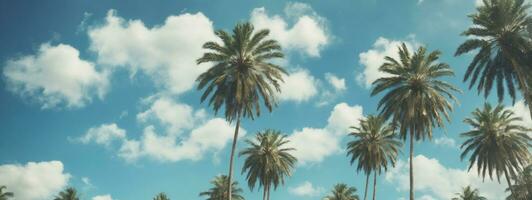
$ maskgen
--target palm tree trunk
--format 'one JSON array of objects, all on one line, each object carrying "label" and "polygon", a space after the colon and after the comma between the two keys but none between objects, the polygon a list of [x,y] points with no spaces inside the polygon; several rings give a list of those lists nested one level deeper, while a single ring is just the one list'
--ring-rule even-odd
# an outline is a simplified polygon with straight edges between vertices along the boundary
[{"label": "palm tree trunk", "polygon": [[368,186],[369,181],[370,171],[367,175],[365,189],[364,196],[364,200],[367,200],[367,196]]},{"label": "palm tree trunk", "polygon": [[411,130],[410,137],[410,150],[409,154],[410,162],[409,160],[410,170],[409,168],[410,174],[410,200],[414,200],[414,178],[413,161],[414,141],[414,137],[413,130]]},{"label": "palm tree trunk", "polygon": [[374,180],[373,189],[374,187],[373,192],[373,200],[376,200],[376,192],[377,188],[376,190],[377,177],[377,173],[375,170],[374,175]]},{"label": "palm tree trunk", "polygon": [[516,73],[518,79],[519,85],[523,93],[522,94],[525,101],[526,101],[525,104],[528,104],[530,115],[531,119],[532,117],[532,97],[531,88],[528,87],[526,78],[523,71],[522,70],[518,64],[518,62],[513,57],[509,56],[513,67]]},{"label": "palm tree trunk", "polygon": [[232,179],[233,171],[234,155],[236,147],[237,140],[239,131],[240,123],[240,112],[239,112],[237,117],[237,121],[234,135],[232,145],[230,157],[229,169],[228,178],[229,182],[228,193],[228,200],[232,200]]},{"label": "palm tree trunk", "polygon": [[514,196],[515,194],[511,183],[510,178],[508,174],[507,169],[504,169],[505,178],[506,178],[508,185],[509,188],[512,195],[510,196]]}]

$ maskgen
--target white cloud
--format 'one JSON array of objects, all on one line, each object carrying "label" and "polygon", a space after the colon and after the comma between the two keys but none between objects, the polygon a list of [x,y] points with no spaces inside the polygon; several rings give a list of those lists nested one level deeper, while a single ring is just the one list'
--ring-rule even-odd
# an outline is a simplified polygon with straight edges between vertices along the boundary
[{"label": "white cloud", "polygon": [[518,117],[522,118],[522,125],[532,128],[532,121],[529,110],[528,106],[525,104],[524,100],[519,100],[521,101],[517,101],[513,106],[509,107],[507,107],[507,109],[511,109],[515,114]]},{"label": "white cloud", "polygon": [[98,57],[98,63],[105,66],[120,67],[126,67],[133,74],[139,70],[151,77],[156,84],[171,93],[178,94],[188,91],[193,87],[196,77],[210,66],[209,64],[203,64],[198,66],[195,61],[201,56],[204,51],[201,46],[208,41],[218,41],[213,32],[212,22],[206,16],[201,13],[191,14],[187,13],[176,16],[168,16],[164,24],[155,26],[151,28],[145,26],[141,20],[126,20],[116,15],[115,10],[110,10],[103,25],[90,28],[88,32],[90,43],[90,50],[96,53]]},{"label": "white cloud", "polygon": [[310,74],[308,70],[304,69],[298,69],[288,75],[283,77],[284,83],[281,83],[281,93],[277,95],[280,101],[292,101],[300,103],[301,102],[307,101],[313,97],[318,93],[318,81]]},{"label": "white cloud", "polygon": [[441,146],[453,148],[458,148],[458,147],[455,140],[452,138],[446,137],[448,136],[444,136],[435,139],[434,142],[436,145]]},{"label": "white cloud", "polygon": [[79,51],[70,45],[62,44],[55,46],[46,43],[41,45],[38,51],[35,55],[28,55],[8,60],[3,71],[6,78],[9,90],[42,104],[42,108],[49,108],[58,107],[63,105],[70,108],[81,107],[92,100],[93,96],[98,96],[101,100],[106,93],[108,88],[108,76],[106,72],[100,72],[96,70],[94,64],[79,57]]},{"label": "white cloud", "polygon": [[318,163],[324,160],[328,156],[332,155],[341,151],[339,141],[347,134],[349,126],[357,126],[359,119],[364,117],[362,113],[362,107],[357,105],[351,106],[345,103],[339,103],[334,108],[329,117],[327,126],[323,128],[317,128],[307,127],[294,131],[288,138],[290,141],[289,145],[296,150],[292,153],[298,160],[298,164]]},{"label": "white cloud", "polygon": [[429,195],[424,195],[419,198],[417,199],[422,200],[437,200],[435,198]]},{"label": "white cloud", "polygon": [[311,183],[307,181],[306,181],[301,184],[295,187],[292,187],[288,188],[289,192],[290,193],[297,196],[304,197],[313,197],[321,195],[322,192],[323,194],[324,189],[321,187],[317,187],[315,186]]},{"label": "white cloud", "polygon": [[7,186],[8,190],[14,193],[17,199],[32,200],[49,199],[67,185],[71,175],[62,171],[64,170],[63,163],[59,161],[50,161],[48,162],[29,162],[25,165],[13,164],[0,165],[0,185],[4,185]]},{"label": "white cloud", "polygon": [[93,197],[92,200],[112,200],[112,199],[111,195],[107,194],[105,195],[101,195]]},{"label": "white cloud", "polygon": [[[496,181],[492,181],[487,178],[484,182],[482,179],[476,172],[475,167],[472,168],[471,172],[467,172],[467,169],[460,169],[447,167],[443,165],[435,158],[428,158],[423,155],[418,155],[414,157],[414,167],[415,171],[414,175],[415,187],[414,189],[419,192],[430,193],[440,199],[448,199],[452,198],[454,194],[460,191],[462,187],[470,185],[475,188],[479,189],[481,195],[489,199],[504,199],[506,196],[505,192],[506,185],[500,184]],[[409,181],[409,170],[407,161],[400,160],[395,167],[386,172],[386,181],[394,184],[399,191],[408,191]],[[505,183],[504,178],[501,178],[501,183]]]},{"label": "white cloud", "polygon": [[289,27],[288,22],[282,17],[278,15],[269,16],[265,8],[257,8],[252,11],[250,22],[258,29],[262,29],[266,28],[270,30],[271,37],[279,41],[284,49],[300,51],[312,57],[320,57],[320,50],[329,43],[330,37],[327,32],[324,19],[316,14],[309,5],[301,3],[289,3],[284,10],[288,17],[293,18],[295,22],[292,27]]},{"label": "white cloud", "polygon": [[365,52],[359,53],[359,62],[363,67],[364,69],[362,73],[358,74],[356,78],[359,83],[367,88],[370,88],[373,82],[378,79],[386,76],[386,74],[378,70],[380,66],[385,62],[384,58],[387,56],[398,59],[398,48],[403,42],[407,45],[407,49],[412,52],[413,47],[417,45],[417,44],[412,37],[410,41],[401,41],[386,39],[388,38],[379,37],[373,45],[372,49]]},{"label": "white cloud", "polygon": [[79,138],[82,143],[86,144],[92,142],[102,145],[109,146],[113,140],[121,140],[125,138],[126,136],[126,131],[120,128],[114,123],[110,124],[103,124],[97,127],[93,127],[89,129],[85,135],[80,138]]},{"label": "white cloud", "polygon": [[338,77],[330,73],[326,73],[325,76],[325,78],[329,84],[333,86],[333,88],[337,91],[343,91],[347,89],[345,82],[345,79],[341,78]]}]

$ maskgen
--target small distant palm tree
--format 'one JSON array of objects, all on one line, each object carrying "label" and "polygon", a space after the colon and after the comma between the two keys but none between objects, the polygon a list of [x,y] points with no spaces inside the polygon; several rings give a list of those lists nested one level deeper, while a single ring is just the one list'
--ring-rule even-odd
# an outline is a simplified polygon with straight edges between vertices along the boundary
[{"label": "small distant palm tree", "polygon": [[350,187],[345,184],[341,183],[337,183],[333,188],[330,194],[323,198],[323,200],[359,200],[359,196],[355,193],[357,193],[357,189],[354,187]]},{"label": "small distant palm tree", "polygon": [[[199,193],[200,198],[201,196],[205,196],[207,200],[228,200],[227,194],[229,193],[229,188],[228,190],[229,182],[229,178],[225,175],[219,175],[214,178],[210,183],[214,186],[207,191]],[[233,200],[244,200],[244,197],[240,194],[244,191],[238,186],[238,182],[233,181],[231,185],[232,191],[231,195]]]},{"label": "small distant palm tree", "polygon": [[5,186],[0,186],[0,200],[8,200],[10,198],[14,197],[14,194],[11,192],[5,192],[3,191],[7,189],[7,187]]},{"label": "small distant palm tree", "polygon": [[478,189],[474,189],[469,186],[462,188],[462,192],[458,193],[456,193],[457,197],[452,198],[452,200],[488,200],[484,197],[480,196]]},{"label": "small distant palm tree", "polygon": [[429,52],[428,56],[425,47],[419,47],[417,51],[411,56],[404,42],[399,50],[400,61],[390,57],[385,57],[386,62],[379,68],[380,71],[389,74],[390,76],[377,79],[373,84],[372,96],[387,91],[378,104],[380,115],[387,119],[391,119],[393,124],[399,126],[399,135],[404,141],[409,136],[410,193],[410,200],[414,200],[414,172],[413,165],[414,141],[417,140],[431,139],[433,128],[444,126],[444,120],[449,121],[449,112],[452,111],[452,105],[449,100],[457,101],[452,92],[461,92],[456,87],[440,79],[445,77],[454,76],[454,73],[447,63],[437,62],[441,53],[438,51]]},{"label": "small distant palm tree", "polygon": [[153,200],[170,200],[165,193],[160,193],[156,195]]},{"label": "small distant palm tree", "polygon": [[478,82],[477,90],[483,93],[487,97],[495,84],[499,101],[503,101],[505,90],[505,86],[513,100],[515,101],[515,85],[518,85],[524,99],[528,102],[530,114],[532,117],[532,81],[529,80],[532,76],[532,41],[532,35],[527,31],[527,27],[532,31],[532,17],[528,13],[529,5],[525,4],[523,0],[484,0],[482,6],[477,7],[477,12],[469,16],[474,25],[461,34],[470,38],[459,46],[455,54],[456,56],[470,52],[477,51],[464,76],[464,81],[470,80],[470,88]]},{"label": "small distant palm tree", "polygon": [[269,129],[263,132],[260,132],[256,135],[255,140],[247,140],[249,147],[240,152],[240,156],[247,156],[242,171],[242,173],[248,172],[246,178],[248,182],[248,185],[252,191],[258,181],[259,187],[263,187],[263,200],[270,200],[270,190],[272,185],[274,190],[281,184],[284,184],[285,177],[290,176],[297,160],[297,159],[289,153],[295,149],[286,147],[289,142],[286,138],[286,136],[281,134],[279,131]]},{"label": "small distant palm tree", "polygon": [[472,114],[472,118],[467,118],[463,121],[474,129],[467,132],[460,134],[467,139],[461,146],[463,151],[461,155],[462,161],[467,155],[471,154],[469,158],[469,170],[476,164],[478,172],[484,179],[487,173],[492,180],[494,173],[500,182],[500,177],[503,173],[510,188],[511,188],[510,176],[516,174],[516,172],[521,171],[522,166],[526,166],[530,161],[531,156],[529,151],[531,139],[527,134],[532,130],[520,125],[521,123],[521,118],[515,116],[512,110],[506,109],[501,104],[493,107],[487,102],[482,109],[477,108]]},{"label": "small distant palm tree", "polygon": [[507,200],[528,200],[532,199],[532,165],[529,165],[521,172],[516,176],[512,177],[515,183],[512,187],[513,188],[507,188],[507,191],[515,191],[515,193],[511,193],[507,198]]},{"label": "small distant palm tree", "polygon": [[[263,102],[270,113],[277,104],[275,98],[276,94],[281,91],[280,84],[283,81],[282,76],[287,73],[284,69],[270,62],[271,59],[280,58],[284,56],[278,42],[270,39],[266,39],[269,34],[269,30],[265,29],[254,32],[253,24],[247,23],[237,24],[233,31],[232,35],[222,30],[214,32],[221,39],[222,44],[215,42],[207,42],[202,47],[210,51],[197,60],[198,64],[209,62],[214,63],[214,66],[200,75],[197,79],[198,84],[197,89],[200,90],[205,89],[200,101],[203,102],[210,96],[209,105],[213,107],[215,114],[224,106],[226,120],[230,122],[236,121],[235,133],[233,139],[229,161],[228,183],[232,182],[233,168],[233,160],[237,141],[241,118],[248,118],[253,119],[260,115],[260,102]],[[231,189],[229,189],[228,196],[229,200],[231,200]]]},{"label": "small distant palm tree", "polygon": [[394,127],[385,122],[384,118],[377,116],[370,115],[365,119],[360,120],[360,125],[357,127],[350,127],[354,130],[349,135],[354,137],[354,140],[349,142],[347,145],[347,156],[351,155],[351,164],[353,164],[356,159],[358,162],[357,171],[363,170],[366,175],[366,185],[364,195],[364,199],[367,199],[367,194],[369,178],[371,172],[374,172],[374,182],[373,199],[376,200],[376,179],[377,173],[381,173],[382,170],[386,171],[390,162],[392,166],[395,166],[396,160],[402,144],[395,136],[394,131]]},{"label": "small distant palm tree", "polygon": [[54,199],[55,200],[79,200],[79,195],[76,190],[76,189],[72,187],[68,187],[70,188],[66,188],[63,192],[62,190]]}]

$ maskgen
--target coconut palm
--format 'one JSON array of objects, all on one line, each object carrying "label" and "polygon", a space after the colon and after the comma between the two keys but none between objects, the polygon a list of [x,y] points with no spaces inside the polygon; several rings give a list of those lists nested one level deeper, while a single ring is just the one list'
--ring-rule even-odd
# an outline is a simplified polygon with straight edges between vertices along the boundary
[{"label": "coconut palm", "polygon": [[532,165],[528,165],[525,169],[516,176],[513,177],[514,182],[515,184],[511,187],[513,188],[508,188],[507,191],[511,191],[512,190],[516,192],[507,197],[507,200],[527,200],[532,199]]},{"label": "coconut palm", "polygon": [[378,104],[380,111],[380,115],[387,119],[392,119],[392,123],[399,127],[399,134],[402,139],[406,141],[407,135],[410,139],[410,200],[414,200],[414,194],[413,190],[414,182],[413,156],[414,150],[414,140],[432,139],[433,127],[444,127],[444,119],[449,121],[449,112],[453,110],[450,100],[457,101],[452,92],[459,92],[459,90],[452,85],[439,79],[444,77],[453,76],[454,74],[447,63],[437,62],[441,53],[438,51],[433,51],[427,55],[425,47],[421,47],[411,56],[404,42],[399,49],[399,53],[400,61],[390,57],[385,57],[386,62],[379,68],[380,71],[388,74],[388,76],[376,80],[373,84],[372,96],[387,91]]},{"label": "coconut palm", "polygon": [[[198,64],[209,62],[215,63],[210,69],[200,75],[197,79],[198,84],[197,89],[200,90],[205,89],[201,98],[201,102],[205,101],[210,95],[209,105],[213,107],[215,114],[224,106],[226,120],[230,122],[236,121],[235,133],[233,139],[229,164],[229,182],[232,182],[233,166],[233,161],[241,118],[248,118],[253,119],[260,115],[260,105],[261,99],[267,109],[271,112],[276,105],[275,95],[280,91],[280,82],[282,82],[282,76],[287,73],[281,67],[269,62],[271,59],[280,58],[284,56],[277,41],[266,39],[269,34],[269,30],[260,30],[254,33],[254,27],[249,23],[237,24],[233,31],[233,35],[221,30],[214,32],[221,39],[222,44],[215,42],[207,42],[202,47],[210,51],[197,60]],[[230,200],[232,192],[230,188],[228,195]]]},{"label": "coconut palm", "polygon": [[[228,200],[227,194],[229,193],[229,189],[228,188],[229,184],[229,180],[228,176],[224,175],[219,175],[214,178],[210,183],[214,186],[207,191],[199,193],[199,196],[205,196],[207,200]],[[238,182],[233,181],[231,185],[232,193],[231,192],[232,198],[232,199],[237,200],[244,200],[244,197],[240,194],[244,191],[238,186]]]},{"label": "coconut palm", "polygon": [[463,190],[459,193],[456,193],[454,194],[458,196],[453,198],[451,199],[453,200],[488,200],[484,197],[480,196],[478,189],[473,189],[472,187],[468,186],[461,189]]},{"label": "coconut palm", "polygon": [[337,183],[333,188],[330,194],[323,198],[323,200],[359,200],[359,196],[356,194],[357,190],[355,187],[350,187],[345,184],[341,183]]},{"label": "coconut palm", "polygon": [[153,200],[170,200],[169,197],[168,198],[166,194],[161,192],[162,193],[157,194],[154,198]]},{"label": "coconut palm", "polygon": [[347,144],[347,156],[351,155],[351,164],[353,164],[355,160],[358,160],[357,171],[363,170],[366,175],[366,185],[364,195],[364,199],[367,199],[367,194],[369,178],[371,172],[374,172],[374,184],[373,199],[376,200],[376,177],[378,172],[380,174],[383,169],[386,171],[390,162],[392,166],[395,166],[397,156],[402,143],[396,139],[394,132],[394,127],[386,123],[384,118],[377,116],[370,115],[365,119],[361,119],[358,127],[352,126],[353,131],[349,135],[355,138]]},{"label": "coconut palm", "polygon": [[482,109],[478,108],[473,111],[471,118],[467,118],[463,121],[473,129],[460,135],[466,139],[461,146],[462,150],[461,159],[463,159],[470,154],[469,161],[469,171],[475,164],[477,167],[478,174],[485,178],[487,173],[492,180],[494,173],[500,182],[500,176],[504,174],[509,187],[511,188],[510,176],[521,170],[522,166],[526,166],[530,161],[530,153],[528,148],[532,146],[530,143],[531,139],[528,135],[532,130],[521,125],[521,118],[515,116],[512,110],[506,109],[501,104],[493,107],[487,102]]},{"label": "coconut palm", "polygon": [[456,56],[473,51],[477,51],[464,76],[464,81],[470,81],[470,88],[477,83],[478,93],[483,92],[486,98],[487,97],[495,83],[499,100],[502,101],[505,93],[505,85],[512,99],[515,101],[515,85],[518,85],[523,97],[528,103],[531,115],[532,117],[532,81],[528,81],[532,75],[532,63],[530,59],[532,54],[532,45],[531,36],[527,30],[527,26],[532,27],[532,18],[528,13],[529,5],[524,4],[522,0],[484,0],[483,5],[477,8],[477,12],[469,16],[474,25],[461,34],[470,38],[459,46],[455,54]]},{"label": "coconut palm", "polygon": [[78,194],[76,189],[72,187],[69,187],[62,191],[53,199],[56,200],[79,200],[79,194]]},{"label": "coconut palm", "polygon": [[0,200],[8,200],[10,198],[14,197],[14,194],[11,192],[5,192],[3,191],[7,189],[7,187],[5,186],[0,186]]},{"label": "coconut palm", "polygon": [[289,153],[295,149],[287,147],[288,140],[287,140],[285,135],[283,135],[278,131],[269,129],[265,131],[257,133],[254,140],[247,140],[249,147],[240,152],[240,156],[246,156],[243,168],[242,169],[242,173],[247,173],[246,178],[248,182],[248,185],[252,191],[258,181],[259,187],[263,187],[263,200],[270,200],[270,190],[272,185],[274,190],[281,184],[284,184],[285,177],[290,176],[297,160],[297,159]]}]

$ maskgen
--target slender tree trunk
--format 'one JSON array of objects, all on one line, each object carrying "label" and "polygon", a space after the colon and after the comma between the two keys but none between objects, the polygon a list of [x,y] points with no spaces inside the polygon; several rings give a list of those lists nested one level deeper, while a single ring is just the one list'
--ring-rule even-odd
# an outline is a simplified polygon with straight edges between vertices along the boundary
[{"label": "slender tree trunk", "polygon": [[240,112],[239,112],[237,117],[237,121],[234,135],[232,145],[230,157],[229,169],[228,178],[229,182],[228,193],[228,200],[232,200],[232,177],[233,173],[234,155],[239,131],[240,123]]},{"label": "slender tree trunk", "polygon": [[413,160],[414,142],[414,135],[412,130],[411,129],[410,138],[410,150],[409,154],[410,162],[409,160],[410,170],[410,200],[414,200],[414,177]]},{"label": "slender tree trunk", "polygon": [[270,185],[267,185],[267,200],[270,200]]},{"label": "slender tree trunk", "polygon": [[364,200],[367,200],[367,196],[368,186],[370,174],[372,172],[368,172],[366,180],[365,190],[364,195]]},{"label": "slender tree trunk", "polygon": [[523,71],[520,67],[518,63],[513,57],[509,56],[511,61],[517,77],[519,83],[520,89],[521,87],[523,97],[526,102],[524,103],[528,105],[531,119],[532,117],[532,88],[529,88],[529,86],[527,83],[526,76]]},{"label": "slender tree trunk", "polygon": [[374,174],[374,178],[373,189],[373,200],[376,200],[376,196],[377,184],[376,185],[377,181],[377,173],[375,170]]},{"label": "slender tree trunk", "polygon": [[507,169],[504,169],[505,178],[506,178],[508,185],[509,188],[512,195],[510,196],[513,196],[517,193],[514,193],[514,190],[511,183],[510,178],[508,174]]}]

